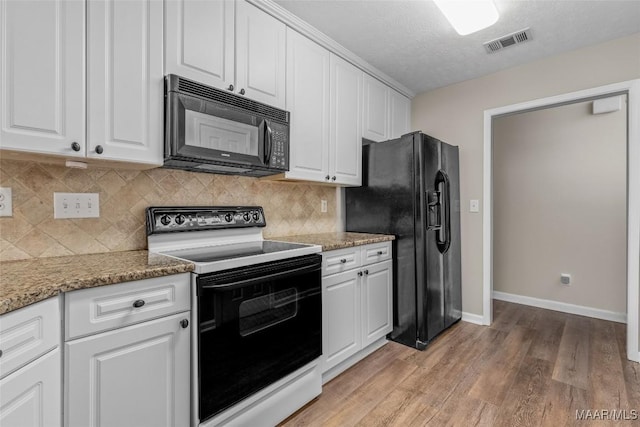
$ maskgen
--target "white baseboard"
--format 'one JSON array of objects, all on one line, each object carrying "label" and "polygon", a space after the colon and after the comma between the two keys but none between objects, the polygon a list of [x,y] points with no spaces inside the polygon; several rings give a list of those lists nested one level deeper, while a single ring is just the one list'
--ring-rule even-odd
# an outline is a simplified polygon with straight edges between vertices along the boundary
[{"label": "white baseboard", "polygon": [[493,291],[493,299],[516,303],[546,309],[595,318],[605,320],[621,323],[626,323],[627,313],[622,313],[599,309],[590,307],[582,306],[561,302],[513,294],[497,291]]},{"label": "white baseboard", "polygon": [[461,320],[466,322],[475,324],[479,325],[483,325],[484,324],[482,315],[475,314],[466,312],[462,312],[462,316]]}]

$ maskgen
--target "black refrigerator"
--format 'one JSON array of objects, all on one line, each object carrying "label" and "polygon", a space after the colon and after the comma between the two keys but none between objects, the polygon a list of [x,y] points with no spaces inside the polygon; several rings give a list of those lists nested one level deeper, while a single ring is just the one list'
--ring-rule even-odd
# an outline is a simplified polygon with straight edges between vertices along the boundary
[{"label": "black refrigerator", "polygon": [[461,319],[461,293],[459,164],[458,147],[450,145],[420,132],[414,132],[397,139],[381,142],[363,142],[363,186],[345,189],[346,231],[392,234],[396,236],[394,247],[394,328],[388,338],[406,345],[422,349],[441,332]]}]

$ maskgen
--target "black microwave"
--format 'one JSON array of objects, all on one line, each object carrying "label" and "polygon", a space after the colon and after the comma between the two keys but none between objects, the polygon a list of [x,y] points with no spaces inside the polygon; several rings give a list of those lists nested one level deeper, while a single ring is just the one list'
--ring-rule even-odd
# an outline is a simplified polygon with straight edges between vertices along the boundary
[{"label": "black microwave", "polygon": [[289,112],[174,75],[166,75],[165,80],[165,140],[164,167],[214,173],[253,176],[265,176],[279,174],[289,170],[289,130],[290,116]]}]

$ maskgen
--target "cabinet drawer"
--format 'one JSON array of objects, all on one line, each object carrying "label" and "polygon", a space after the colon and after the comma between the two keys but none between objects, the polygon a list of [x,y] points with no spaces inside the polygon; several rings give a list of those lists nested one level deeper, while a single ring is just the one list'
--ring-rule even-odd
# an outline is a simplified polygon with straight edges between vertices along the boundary
[{"label": "cabinet drawer", "polygon": [[361,263],[361,257],[360,248],[356,247],[351,248],[329,251],[322,254],[323,258],[322,275],[324,276],[349,270],[355,268],[360,267]]},{"label": "cabinet drawer", "polygon": [[74,291],[66,294],[65,303],[66,326],[65,335],[65,341],[82,336],[122,327],[166,315],[190,310],[190,273],[180,274],[129,282],[89,289]]},{"label": "cabinet drawer", "polygon": [[386,260],[391,259],[391,255],[392,249],[391,242],[387,241],[386,242],[371,244],[361,247],[362,255],[362,265],[368,265],[374,263],[380,262]]},{"label": "cabinet drawer", "polygon": [[0,378],[2,378],[59,345],[61,337],[60,330],[60,305],[59,297],[54,297],[0,316],[0,349],[2,353],[0,357]]}]

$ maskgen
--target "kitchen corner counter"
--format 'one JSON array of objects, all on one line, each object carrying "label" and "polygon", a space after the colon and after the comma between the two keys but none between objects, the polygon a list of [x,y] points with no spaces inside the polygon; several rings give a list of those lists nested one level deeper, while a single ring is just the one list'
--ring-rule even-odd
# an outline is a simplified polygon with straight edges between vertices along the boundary
[{"label": "kitchen corner counter", "polygon": [[322,246],[322,251],[328,251],[381,242],[395,240],[395,236],[391,235],[348,232],[336,232],[332,233],[327,233],[300,235],[286,236],[268,237],[273,240],[307,244],[314,244]]},{"label": "kitchen corner counter", "polygon": [[173,258],[150,253],[145,250],[115,252],[13,261],[0,262],[0,315],[54,296],[64,292],[168,275],[194,271],[194,264]]}]

